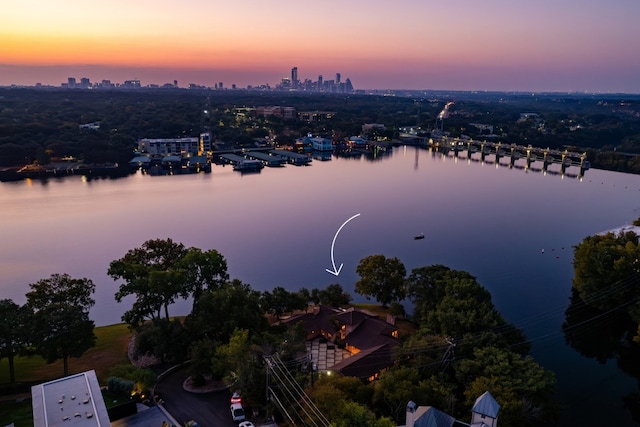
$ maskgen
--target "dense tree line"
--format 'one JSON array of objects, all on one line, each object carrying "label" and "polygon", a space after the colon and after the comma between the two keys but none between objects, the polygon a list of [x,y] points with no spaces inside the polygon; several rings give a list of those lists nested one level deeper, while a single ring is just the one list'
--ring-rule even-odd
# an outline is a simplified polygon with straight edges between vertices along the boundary
[{"label": "dense tree line", "polygon": [[[565,313],[563,328],[566,341],[583,355],[604,363],[612,359],[616,360],[619,367],[634,378],[640,379],[640,368],[637,362],[640,355],[640,254],[639,237],[632,231],[589,236],[574,247],[574,275],[571,302]],[[636,422],[640,422],[640,390],[625,396],[623,403],[630,411]],[[633,224],[640,227],[640,218]]]},{"label": "dense tree line", "polygon": [[[373,129],[368,137],[392,139],[398,137],[400,126],[420,126],[426,131],[436,127],[436,118],[446,102],[455,100],[449,115],[440,126],[453,136],[465,135],[481,139],[487,137],[488,130],[474,127],[472,123],[493,125],[494,141],[554,148],[570,147],[578,151],[588,150],[593,167],[637,173],[639,164],[634,155],[640,153],[640,98],[613,96],[539,95],[534,97],[515,94],[475,94],[460,92],[431,94],[424,97],[323,94],[304,94],[273,92],[180,90],[93,91],[14,88],[0,90],[0,166],[13,166],[36,162],[42,164],[67,156],[74,156],[87,163],[119,162],[124,165],[132,156],[139,138],[171,138],[198,135],[206,126],[213,134],[215,140],[228,146],[246,146],[269,135],[285,146],[297,137],[311,133],[339,139],[360,134],[364,123],[383,123],[385,130]],[[308,121],[275,117],[258,117],[249,112],[251,108],[270,105],[292,106],[299,111],[331,111],[333,118]],[[100,129],[80,129],[78,125],[100,121]],[[521,119],[522,112],[534,112],[538,116]]]},{"label": "dense tree line", "polygon": [[535,425],[553,422],[559,414],[554,400],[555,386],[554,375],[537,364],[528,354],[530,347],[523,332],[503,319],[494,307],[489,293],[469,273],[450,269],[441,265],[416,268],[405,279],[404,268],[398,259],[374,255],[361,260],[357,270],[362,278],[356,285],[356,291],[375,298],[383,304],[390,302],[389,295],[394,295],[393,301],[408,296],[414,305],[412,320],[418,325],[418,331],[406,338],[398,352],[395,364],[381,375],[380,379],[372,384],[373,392],[370,403],[377,413],[401,423],[407,401],[412,400],[419,404],[434,406],[463,420],[475,399],[488,389],[502,406],[500,414],[501,423],[509,425]]},{"label": "dense tree line", "polygon": [[29,285],[31,290],[26,294],[27,302],[22,307],[8,299],[0,300],[0,357],[7,357],[9,362],[10,380],[13,385],[15,381],[14,358],[19,355],[39,355],[49,363],[62,359],[63,363],[63,375],[69,375],[69,358],[81,356],[84,352],[95,345],[96,338],[93,332],[94,323],[89,317],[89,309],[96,303],[92,296],[96,288],[92,281],[86,278],[76,279],[66,274],[54,274],[48,278]]}]

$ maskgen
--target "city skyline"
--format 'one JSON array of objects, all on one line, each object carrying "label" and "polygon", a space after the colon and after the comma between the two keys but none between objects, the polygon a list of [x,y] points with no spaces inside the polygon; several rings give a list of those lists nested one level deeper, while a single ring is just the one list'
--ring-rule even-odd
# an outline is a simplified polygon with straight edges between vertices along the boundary
[{"label": "city skyline", "polygon": [[290,1],[246,2],[186,0],[178,4],[163,0],[134,2],[95,0],[89,4],[79,0],[8,0],[0,17],[0,39],[7,42],[0,43],[0,85],[59,85],[70,77],[115,81],[137,80],[160,85],[177,80],[186,86],[189,82],[210,87],[222,81],[226,87],[275,86],[297,65],[301,76],[312,79],[336,70],[353,81],[355,89],[467,90],[595,92],[640,93],[640,30],[635,21],[640,14],[640,3],[633,0],[619,0],[614,6],[601,1],[566,0],[561,3],[549,1],[515,4],[507,0],[428,2],[419,0],[342,2],[330,0],[304,7]]},{"label": "city skyline", "polygon": [[[49,87],[59,87],[73,89],[103,89],[124,88],[128,89],[145,88],[178,88],[201,89],[247,89],[270,90],[291,90],[311,92],[344,93],[354,93],[354,88],[349,77],[342,81],[341,73],[336,72],[334,79],[329,78],[325,79],[321,74],[317,76],[317,81],[307,77],[300,79],[298,75],[298,67],[291,67],[290,76],[282,78],[280,82],[273,85],[249,85],[245,87],[239,87],[235,84],[225,86],[224,82],[215,82],[212,87],[192,82],[180,86],[178,79],[161,83],[154,83],[144,82],[139,79],[130,79],[119,82],[108,79],[103,79],[99,81],[93,81],[89,78],[85,77],[78,78],[74,76],[69,77],[58,85],[45,85]],[[39,81],[35,86],[43,86]]]}]

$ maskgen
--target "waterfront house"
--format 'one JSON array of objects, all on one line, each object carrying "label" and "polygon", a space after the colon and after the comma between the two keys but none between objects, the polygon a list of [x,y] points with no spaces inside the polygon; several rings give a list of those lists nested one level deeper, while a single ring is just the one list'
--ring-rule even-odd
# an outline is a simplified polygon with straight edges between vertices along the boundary
[{"label": "waterfront house", "polygon": [[337,371],[345,375],[371,380],[375,379],[381,371],[387,368],[393,362],[393,349],[399,344],[397,327],[393,323],[383,320],[372,314],[353,308],[345,309],[338,309],[324,305],[319,305],[304,313],[293,316],[283,322],[291,325],[301,322],[307,334],[307,348],[327,348],[332,354],[327,356],[318,352],[311,353],[311,358],[318,366],[318,370]]},{"label": "waterfront house", "polygon": [[333,144],[332,140],[328,138],[323,138],[318,136],[314,138],[312,138],[312,148],[317,151],[329,151],[333,150]]},{"label": "waterfront house", "polygon": [[349,144],[353,146],[353,145],[358,146],[365,146],[368,142],[368,140],[360,136],[351,136],[349,139]]},{"label": "waterfront house", "polygon": [[317,151],[329,151],[333,150],[333,141],[329,138],[325,138],[318,136],[313,137],[310,133],[306,136],[301,138],[296,138],[296,147],[304,149],[306,148],[310,148]]}]

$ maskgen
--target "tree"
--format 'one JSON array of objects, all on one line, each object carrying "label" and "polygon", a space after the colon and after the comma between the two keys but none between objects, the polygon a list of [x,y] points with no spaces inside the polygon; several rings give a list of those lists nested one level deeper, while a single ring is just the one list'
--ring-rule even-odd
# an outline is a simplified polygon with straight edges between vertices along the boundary
[{"label": "tree", "polygon": [[356,269],[361,278],[355,285],[356,292],[369,298],[373,297],[385,307],[392,302],[404,299],[405,295],[405,280],[406,270],[401,261],[397,258],[387,258],[383,255],[373,255],[364,258],[360,261]]},{"label": "tree", "polygon": [[414,305],[414,317],[424,332],[463,339],[456,351],[472,349],[476,346],[499,345],[511,345],[521,354],[528,353],[529,347],[521,330],[506,322],[493,305],[490,293],[477,282],[476,278],[467,272],[453,270],[441,265],[413,269],[407,281],[408,294]]},{"label": "tree", "polygon": [[445,350],[449,346],[446,340],[440,335],[422,333],[422,331],[418,331],[410,335],[403,342],[401,346],[397,348],[395,357],[396,365],[403,366],[408,366],[418,372],[423,379],[435,373],[440,371],[443,359],[443,354]]},{"label": "tree", "polygon": [[414,312],[414,316],[420,324],[425,321],[429,312],[435,308],[440,300],[445,296],[446,288],[441,283],[441,278],[451,270],[443,265],[432,265],[434,266],[422,267],[413,269],[407,280],[407,295],[415,303]]},{"label": "tree", "polygon": [[187,355],[190,341],[184,327],[179,319],[167,319],[163,318],[152,322],[139,325],[136,329],[135,352],[136,357],[148,354],[154,355],[162,363],[172,362],[173,363],[180,363],[184,361]]},{"label": "tree", "polygon": [[94,322],[89,319],[89,310],[96,302],[91,296],[95,290],[95,286],[91,280],[85,278],[75,279],[67,274],[53,274],[50,278],[41,280],[34,284],[30,284],[31,291],[26,294],[28,307],[33,311],[33,326],[32,339],[36,352],[46,359],[49,364],[62,358],[65,377],[69,374],[68,365],[68,357],[79,357],[87,350],[95,345],[96,337],[93,332]]},{"label": "tree", "polygon": [[109,377],[116,377],[134,382],[134,389],[137,393],[141,394],[151,390],[153,386],[157,383],[157,376],[150,368],[138,368],[130,364],[121,364],[113,367],[108,370]]},{"label": "tree", "polygon": [[302,310],[306,308],[307,302],[302,294],[298,292],[290,292],[282,287],[275,287],[271,292],[267,291],[263,292],[261,298],[261,305],[264,312],[272,314],[279,319],[283,314],[292,312],[295,310]]},{"label": "tree", "polygon": [[490,348],[476,348],[473,358],[462,360],[459,364],[456,374],[460,382],[466,385],[465,393],[467,406],[471,406],[476,398],[488,390],[501,405],[500,418],[506,425],[530,426],[551,424],[557,415],[552,401],[555,391],[555,378],[553,373],[544,369],[530,357],[523,357],[507,349]]},{"label": "tree", "polygon": [[262,346],[266,348],[270,348],[271,352],[277,352],[281,360],[285,362],[292,362],[307,352],[306,341],[307,333],[304,328],[302,322],[297,322],[292,325],[283,323],[272,325],[265,333],[261,334]]},{"label": "tree", "polygon": [[323,415],[331,422],[331,426],[340,427],[354,426],[379,427],[396,426],[387,418],[376,419],[373,413],[366,405],[370,402],[373,391],[371,387],[366,385],[359,379],[352,377],[344,377],[339,375],[321,376],[310,392],[310,397]]},{"label": "tree", "polygon": [[[640,279],[640,247],[638,243],[639,237],[633,232],[588,236],[581,243],[574,247],[574,274],[573,285],[584,302],[601,310],[608,310],[622,306],[626,307],[640,295],[637,284]],[[640,321],[640,313],[635,313],[637,317],[633,320]],[[633,304],[626,310],[632,313]]]},{"label": "tree", "polygon": [[373,385],[374,389],[373,401],[375,406],[381,410],[384,415],[390,416],[399,422],[408,402],[423,394],[419,388],[419,374],[417,370],[404,366],[396,368],[385,371],[381,374],[379,380]]},{"label": "tree", "polygon": [[351,296],[344,290],[340,284],[330,284],[323,290],[318,290],[319,303],[327,305],[334,307],[340,307],[348,304],[351,300]]},{"label": "tree", "polygon": [[230,283],[226,284],[217,289],[211,289],[204,291],[198,302],[194,311],[185,319],[185,326],[193,338],[198,339],[205,338],[226,343],[235,329],[248,329],[254,332],[258,333],[267,328],[267,322],[260,304],[260,292],[254,290],[248,285],[235,279]]},{"label": "tree", "polygon": [[218,288],[228,281],[227,264],[224,256],[216,250],[203,251],[197,248],[189,248],[183,258],[177,263],[179,268],[184,272],[185,283],[182,292],[182,297],[192,296],[194,309],[199,298],[205,290]]},{"label": "tree", "polygon": [[191,361],[189,369],[190,377],[194,384],[199,385],[203,385],[206,381],[206,377],[212,377],[217,380],[221,379],[225,372],[215,372],[212,360],[214,357],[216,350],[216,344],[213,340],[207,339],[202,339],[192,343],[190,349]]},{"label": "tree", "polygon": [[160,239],[150,240],[143,243],[142,247],[129,250],[123,258],[111,262],[107,273],[115,280],[122,279],[126,282],[121,284],[115,296],[117,302],[121,302],[124,297],[135,294],[135,301],[131,310],[126,311],[122,317],[125,322],[134,327],[139,326],[145,319],[157,320],[162,318],[162,310],[164,309],[165,318],[169,319],[168,306],[185,293],[185,276],[180,264],[188,253],[183,244],[174,242],[171,238],[164,240]]},{"label": "tree", "polygon": [[396,425],[391,419],[384,417],[376,420],[375,414],[366,407],[355,402],[351,401],[346,401],[338,405],[339,415],[331,422],[330,427],[393,427]]},{"label": "tree", "polygon": [[31,323],[30,312],[27,306],[20,306],[10,299],[4,299],[0,301],[0,357],[7,357],[11,384],[15,384],[15,378],[14,357],[22,352],[27,348],[30,335],[28,329],[29,324]]},{"label": "tree", "polygon": [[233,382],[233,387],[240,390],[250,389],[256,379],[253,374],[255,370],[256,362],[254,353],[249,338],[249,331],[245,329],[236,329],[233,332],[228,343],[220,346],[216,348],[214,357],[218,362],[225,365],[230,378]]}]

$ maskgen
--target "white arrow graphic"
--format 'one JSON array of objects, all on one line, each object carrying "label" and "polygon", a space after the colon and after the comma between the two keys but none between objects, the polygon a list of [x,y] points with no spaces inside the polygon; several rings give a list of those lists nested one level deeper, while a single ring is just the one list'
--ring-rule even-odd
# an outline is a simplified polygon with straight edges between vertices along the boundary
[{"label": "white arrow graphic", "polygon": [[342,262],[336,270],[336,266],[334,258],[334,248],[337,237],[340,232],[345,225],[352,220],[360,215],[360,212],[345,221],[339,228],[335,234],[332,242],[331,249],[331,258],[333,269],[326,269],[327,272],[332,274],[338,276],[343,266]]}]

